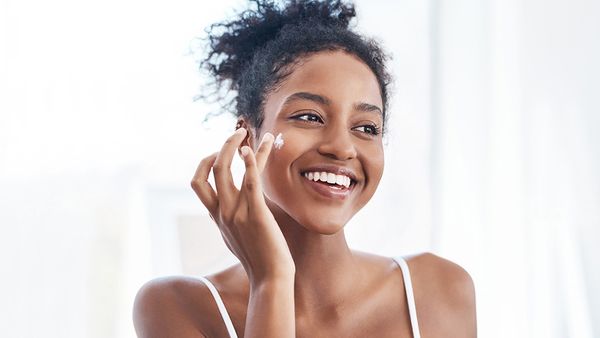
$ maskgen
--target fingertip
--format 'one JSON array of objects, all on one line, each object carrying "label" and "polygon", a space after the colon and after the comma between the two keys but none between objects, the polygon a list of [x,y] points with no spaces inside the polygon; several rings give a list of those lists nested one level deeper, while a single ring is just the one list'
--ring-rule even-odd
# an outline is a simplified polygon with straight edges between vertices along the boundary
[{"label": "fingertip", "polygon": [[266,153],[270,152],[271,149],[275,141],[274,139],[275,139],[273,135],[269,133],[269,136],[265,135],[262,142],[261,141],[260,152],[266,152]]},{"label": "fingertip", "polygon": [[266,132],[263,137],[263,140],[267,141],[270,140],[274,140],[274,135],[272,133],[268,132]]},{"label": "fingertip", "polygon": [[248,131],[244,128],[242,127],[238,129],[235,132],[235,134],[244,134]]},{"label": "fingertip", "polygon": [[247,146],[242,146],[241,150],[240,151],[242,156],[245,157],[249,154],[250,150],[251,149]]}]

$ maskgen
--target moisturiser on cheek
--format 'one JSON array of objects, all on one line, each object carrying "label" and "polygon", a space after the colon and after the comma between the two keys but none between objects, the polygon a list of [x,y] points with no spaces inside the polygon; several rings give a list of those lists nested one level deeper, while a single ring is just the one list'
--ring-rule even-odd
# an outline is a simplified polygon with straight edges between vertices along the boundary
[{"label": "moisturiser on cheek", "polygon": [[283,147],[284,143],[284,142],[283,138],[282,133],[279,133],[275,139],[273,144],[274,148],[279,150],[280,149]]}]

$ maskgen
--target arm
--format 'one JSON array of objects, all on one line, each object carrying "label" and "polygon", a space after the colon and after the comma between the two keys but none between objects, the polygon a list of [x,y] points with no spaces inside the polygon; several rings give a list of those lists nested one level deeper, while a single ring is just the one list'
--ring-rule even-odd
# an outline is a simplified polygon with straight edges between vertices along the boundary
[{"label": "arm", "polygon": [[[240,191],[234,186],[230,168],[233,156],[244,140],[248,131],[241,127],[227,140],[220,151],[202,160],[190,184],[217,224],[229,249],[239,260],[248,276],[250,287],[250,295],[245,326],[245,336],[249,338],[256,337],[295,337],[294,288],[295,265],[283,234],[270,210],[266,204],[260,175],[268,158],[273,142],[273,134],[265,133],[256,153],[246,144],[239,149],[244,162],[246,170]],[[207,182],[211,167],[214,174],[216,190]]]},{"label": "arm", "polygon": [[[141,338],[183,337],[190,338],[203,338],[208,337],[203,328],[207,328],[214,315],[208,316],[210,312],[209,306],[215,310],[214,303],[203,297],[202,292],[185,288],[185,282],[174,278],[159,278],[151,281],[142,286],[136,295],[133,312],[133,321],[137,336]],[[246,322],[244,337],[295,337],[294,292],[294,282],[293,277],[287,278],[271,279],[251,287]],[[191,294],[197,307],[185,310],[180,306],[190,301]],[[189,317],[192,312],[194,318]],[[208,288],[205,293],[209,294]]]},{"label": "arm", "polygon": [[182,309],[180,305],[181,301],[177,291],[177,279],[159,278],[148,282],[141,287],[136,296],[133,309],[133,321],[136,333],[139,338],[179,337],[194,338],[206,338],[207,336],[200,331],[200,327],[192,322]]},{"label": "arm", "polygon": [[448,300],[451,311],[451,317],[455,319],[454,324],[450,329],[455,333],[454,337],[460,337],[477,338],[476,312],[475,291],[473,280],[470,275],[463,269],[459,267],[451,277],[448,290]]},{"label": "arm", "polygon": [[256,337],[295,337],[295,319],[294,296],[294,279],[292,275],[291,278],[285,278],[275,279],[251,285],[245,331],[244,336],[249,338]]},{"label": "arm", "polygon": [[[242,128],[229,138],[218,153],[209,156],[202,160],[190,184],[217,224],[229,249],[238,257],[250,280],[250,296],[245,328],[245,337],[295,337],[294,286],[295,266],[284,237],[272,214],[265,203],[260,176],[271,148],[273,140],[272,134],[265,134],[256,154],[247,146],[242,147],[241,152],[246,168],[242,188],[238,191],[234,185],[230,169],[233,155],[248,131]],[[177,287],[173,283],[156,280],[143,286],[136,298],[134,309],[134,323],[138,337],[205,337],[198,326],[176,305],[188,302],[189,292],[177,293]],[[204,308],[193,311],[196,320],[209,312]],[[215,191],[207,179],[212,168],[217,190]],[[208,304],[204,299],[196,299],[195,304],[203,305]]]},{"label": "arm", "polygon": [[420,294],[417,304],[417,310],[427,308],[428,315],[420,322],[423,336],[430,336],[435,337],[440,336],[449,337],[472,338],[477,337],[475,289],[473,281],[468,272],[460,266],[450,261],[430,253],[426,253],[415,258],[411,269],[414,268],[417,279],[415,285],[422,287],[416,289]]}]

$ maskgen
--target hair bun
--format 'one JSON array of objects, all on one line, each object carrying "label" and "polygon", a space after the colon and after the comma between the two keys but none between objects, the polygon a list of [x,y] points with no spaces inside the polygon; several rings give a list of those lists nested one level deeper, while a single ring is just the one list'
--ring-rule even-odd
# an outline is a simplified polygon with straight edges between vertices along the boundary
[{"label": "hair bun", "polygon": [[273,1],[253,0],[255,9],[248,9],[238,14],[235,20],[212,24],[206,30],[209,45],[207,58],[202,62],[201,67],[207,69],[218,83],[229,80],[231,89],[237,90],[239,78],[247,63],[251,61],[254,53],[276,37],[283,27],[287,25],[294,25],[313,21],[321,25],[332,26],[338,26],[342,28],[348,28],[350,21],[357,15],[353,4],[345,4],[341,1],[294,0],[287,2],[282,10]]}]

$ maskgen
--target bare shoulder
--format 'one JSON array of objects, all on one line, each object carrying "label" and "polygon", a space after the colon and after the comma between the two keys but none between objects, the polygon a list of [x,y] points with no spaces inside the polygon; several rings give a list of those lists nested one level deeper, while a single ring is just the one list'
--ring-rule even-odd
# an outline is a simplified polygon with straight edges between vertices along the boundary
[{"label": "bare shoulder", "polygon": [[[133,316],[134,326],[138,337],[207,337],[203,320],[209,312],[208,307],[210,292],[201,282],[188,277],[178,276],[157,278],[145,283],[138,292],[134,301]],[[195,317],[190,314],[197,313]]]},{"label": "bare shoulder", "polygon": [[413,278],[418,277],[425,280],[428,286],[439,288],[439,291],[444,293],[449,298],[448,301],[459,302],[469,298],[474,298],[474,284],[472,279],[468,272],[461,266],[451,261],[431,253],[427,252],[407,258],[407,262],[413,275]]},{"label": "bare shoulder", "polygon": [[[227,336],[227,329],[223,321],[214,297],[204,282],[197,278],[186,276],[172,276],[154,279],[144,284],[138,292],[134,303],[133,316],[134,324],[138,337],[216,337]],[[245,321],[245,312],[248,300],[248,287],[245,272],[239,263],[222,271],[206,276],[215,287],[224,303],[233,322],[239,332]]]},{"label": "bare shoulder", "polygon": [[406,259],[411,273],[419,322],[423,336],[476,337],[476,323],[475,290],[473,280],[467,271],[458,264],[431,253],[424,253]]}]

